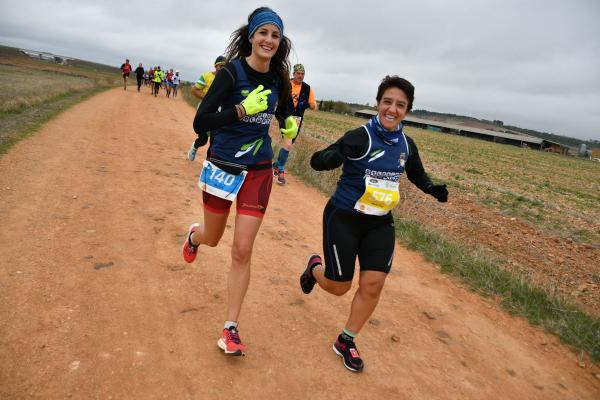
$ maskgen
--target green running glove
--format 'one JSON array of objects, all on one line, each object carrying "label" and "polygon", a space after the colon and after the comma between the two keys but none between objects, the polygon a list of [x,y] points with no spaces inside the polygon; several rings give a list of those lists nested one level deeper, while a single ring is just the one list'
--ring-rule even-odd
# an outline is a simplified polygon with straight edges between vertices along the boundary
[{"label": "green running glove", "polygon": [[293,116],[289,116],[285,121],[285,129],[280,129],[281,132],[283,136],[284,137],[288,139],[292,140],[296,138],[298,134],[298,126],[296,120]]},{"label": "green running glove", "polygon": [[264,90],[264,85],[259,85],[258,87],[248,94],[248,96],[240,103],[244,109],[247,116],[250,116],[266,110],[268,107],[268,95],[272,93],[270,89]]}]

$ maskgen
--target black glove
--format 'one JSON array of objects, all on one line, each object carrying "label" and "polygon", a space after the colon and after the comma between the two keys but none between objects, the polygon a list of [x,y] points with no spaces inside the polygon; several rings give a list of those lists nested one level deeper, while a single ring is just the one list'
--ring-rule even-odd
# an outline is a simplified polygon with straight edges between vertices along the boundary
[{"label": "black glove", "polygon": [[445,184],[443,185],[433,185],[428,188],[427,193],[431,195],[436,198],[439,202],[447,202],[448,198],[448,191],[446,186]]}]

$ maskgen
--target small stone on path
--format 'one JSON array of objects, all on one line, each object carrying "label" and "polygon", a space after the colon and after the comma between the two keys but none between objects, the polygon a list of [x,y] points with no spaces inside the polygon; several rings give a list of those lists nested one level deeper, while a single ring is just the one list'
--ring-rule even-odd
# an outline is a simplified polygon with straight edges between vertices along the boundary
[{"label": "small stone on path", "polygon": [[449,334],[442,330],[440,330],[436,332],[436,336],[437,335],[439,340],[448,345],[451,344],[452,340]]},{"label": "small stone on path", "polygon": [[437,319],[436,315],[431,312],[425,311],[423,313],[428,319],[433,320],[437,320]]},{"label": "small stone on path", "polygon": [[94,268],[96,270],[98,270],[104,268],[112,267],[114,264],[111,260],[110,262],[104,263],[98,262],[100,263],[95,263]]}]

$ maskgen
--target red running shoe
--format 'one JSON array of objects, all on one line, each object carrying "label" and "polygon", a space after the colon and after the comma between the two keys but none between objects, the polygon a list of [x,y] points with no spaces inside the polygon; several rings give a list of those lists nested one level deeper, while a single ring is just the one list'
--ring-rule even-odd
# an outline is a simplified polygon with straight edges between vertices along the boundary
[{"label": "red running shoe", "polygon": [[199,245],[193,245],[191,242],[191,235],[201,226],[197,223],[195,223],[190,226],[188,234],[186,241],[183,246],[183,256],[184,260],[188,263],[192,263],[196,258],[198,250]]},{"label": "red running shoe", "polygon": [[222,335],[217,344],[219,348],[223,350],[225,354],[230,355],[236,356],[240,356],[244,355],[245,350],[246,346],[242,343],[238,332],[235,327],[232,327],[228,329],[223,329]]}]

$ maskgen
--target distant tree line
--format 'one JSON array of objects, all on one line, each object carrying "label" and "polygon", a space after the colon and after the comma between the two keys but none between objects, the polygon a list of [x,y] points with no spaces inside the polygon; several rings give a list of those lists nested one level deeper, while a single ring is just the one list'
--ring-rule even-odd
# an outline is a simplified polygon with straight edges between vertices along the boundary
[{"label": "distant tree line", "polygon": [[319,103],[319,110],[333,112],[343,114],[348,114],[353,112],[353,108],[349,104],[342,101],[326,100],[321,99]]}]

